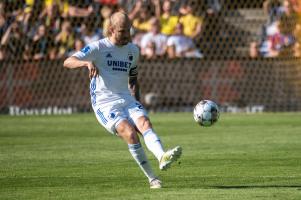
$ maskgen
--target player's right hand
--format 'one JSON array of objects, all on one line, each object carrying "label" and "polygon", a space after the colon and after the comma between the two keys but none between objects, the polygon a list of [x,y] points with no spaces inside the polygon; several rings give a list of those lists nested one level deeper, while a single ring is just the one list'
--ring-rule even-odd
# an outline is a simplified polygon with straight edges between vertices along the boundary
[{"label": "player's right hand", "polygon": [[89,62],[88,61],[87,66],[89,70],[89,78],[92,79],[92,78],[97,76],[98,74],[98,70],[96,66],[91,62]]}]

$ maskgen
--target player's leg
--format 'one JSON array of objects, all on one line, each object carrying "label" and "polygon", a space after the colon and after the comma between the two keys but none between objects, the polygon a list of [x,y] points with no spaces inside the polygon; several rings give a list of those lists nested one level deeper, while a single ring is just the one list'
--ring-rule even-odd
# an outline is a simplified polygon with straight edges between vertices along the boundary
[{"label": "player's leg", "polygon": [[164,153],[163,148],[160,140],[157,135],[153,130],[150,120],[146,117],[145,116],[141,116],[136,120],[137,122],[137,127],[140,132],[141,132],[147,146],[150,151],[152,151],[159,161],[159,167],[161,170],[165,170],[170,167],[171,164],[178,159],[179,159],[182,153],[182,147],[178,146],[165,152]]},{"label": "player's leg", "polygon": [[160,169],[163,170],[167,169],[170,165],[180,157],[182,152],[182,148],[178,146],[172,149],[165,152],[164,151],[161,141],[158,136],[154,130],[150,121],[146,114],[146,113],[143,107],[140,103],[136,102],[134,104],[130,105],[128,109],[129,115],[132,121],[135,123],[136,127],[143,137],[146,145],[149,150],[153,153],[160,163],[159,166]]},{"label": "player's leg", "polygon": [[132,156],[143,172],[147,177],[150,183],[150,187],[153,188],[161,188],[161,183],[156,177],[152,169],[146,156],[143,148],[139,140],[139,138],[135,129],[132,124],[131,124],[126,120],[121,121],[116,128],[116,130],[118,134],[128,145],[129,150]]},{"label": "player's leg", "polygon": [[126,118],[126,116],[122,110],[123,109],[111,109],[113,108],[99,109],[94,107],[95,114],[97,119],[101,125],[107,129],[111,133],[117,135],[123,139],[128,145],[129,150],[132,156],[139,166],[148,179],[151,185],[151,188],[160,188],[161,184],[156,181],[157,180],[151,168],[140,142],[136,131],[132,124],[130,124]]},{"label": "player's leg", "polygon": [[158,160],[159,162],[162,157],[164,153],[164,149],[161,141],[156,132],[153,130],[152,125],[149,119],[145,116],[141,116],[134,121],[136,121],[135,124],[138,130],[141,134],[147,147],[154,155]]}]

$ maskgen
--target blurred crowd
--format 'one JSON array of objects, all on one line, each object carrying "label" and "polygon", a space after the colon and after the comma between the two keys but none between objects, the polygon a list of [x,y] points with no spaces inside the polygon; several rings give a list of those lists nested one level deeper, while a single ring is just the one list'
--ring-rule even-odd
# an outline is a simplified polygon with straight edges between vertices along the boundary
[{"label": "blurred crowd", "polygon": [[[100,39],[107,36],[110,16],[115,11],[122,10],[128,13],[130,18],[133,22],[133,27],[131,31],[133,42],[141,48],[141,54],[147,58],[151,59],[166,56],[170,58],[183,57],[192,57],[201,58],[202,54],[195,42],[200,35],[202,29],[203,17],[194,13],[195,9],[199,7],[196,3],[183,0],[2,0],[0,3],[0,60],[15,58],[21,58],[27,60],[52,59],[59,59],[68,56],[81,49],[89,43]],[[215,12],[218,8],[218,0],[206,0],[208,7],[208,12]]]},{"label": "blurred crowd", "polygon": [[[0,60],[7,59],[18,59],[31,60],[48,59],[52,60],[64,58],[83,48],[87,44],[107,36],[110,16],[114,11],[121,10],[127,12],[134,25],[131,30],[132,41],[141,49],[141,55],[148,59],[154,59],[159,57],[170,58],[187,57],[202,58],[204,49],[200,44],[202,40],[208,40],[204,36],[204,29],[208,37],[213,38],[218,34],[223,34],[216,22],[222,17],[220,13],[223,0],[0,0]],[[260,41],[255,41],[250,44],[250,57],[274,57],[287,54],[301,57],[301,16],[301,5],[300,0],[265,0],[262,6],[268,17],[266,24],[263,26]]]},{"label": "blurred crowd", "polygon": [[271,57],[288,56],[301,57],[301,0],[265,0],[263,4],[263,9],[267,17],[267,22],[263,25],[259,41],[255,41],[250,44],[250,57]]}]

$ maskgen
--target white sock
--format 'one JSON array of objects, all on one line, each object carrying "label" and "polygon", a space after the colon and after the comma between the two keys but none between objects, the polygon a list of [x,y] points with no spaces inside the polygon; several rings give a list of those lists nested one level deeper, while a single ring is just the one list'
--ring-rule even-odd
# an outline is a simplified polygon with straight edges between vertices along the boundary
[{"label": "white sock", "polygon": [[153,129],[148,129],[143,133],[143,137],[146,145],[149,150],[154,154],[156,158],[160,161],[161,158],[164,153],[163,147],[159,138],[155,132],[154,133]]},{"label": "white sock", "polygon": [[138,144],[128,144],[129,150],[132,156],[143,172],[147,177],[149,180],[150,181],[156,178],[151,167],[147,158],[144,152],[143,148],[140,143],[136,143]]}]

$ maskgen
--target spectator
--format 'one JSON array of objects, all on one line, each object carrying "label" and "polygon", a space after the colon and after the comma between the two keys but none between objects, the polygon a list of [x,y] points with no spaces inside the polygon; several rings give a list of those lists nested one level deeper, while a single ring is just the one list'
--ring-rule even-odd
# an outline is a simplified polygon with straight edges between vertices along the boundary
[{"label": "spectator", "polygon": [[167,50],[169,58],[184,57],[193,57],[200,58],[203,56],[202,55],[198,49],[196,47],[192,39],[188,37],[183,34],[183,25],[180,23],[179,22],[176,26],[174,35],[170,36],[167,41]]},{"label": "spectator", "polygon": [[7,17],[5,11],[5,4],[2,2],[0,2],[0,37],[1,39],[3,35],[8,27],[8,22]]},{"label": "spectator", "polygon": [[292,33],[286,32],[285,28],[283,27],[286,27],[287,20],[286,22],[286,16],[282,16],[280,21],[275,22],[267,28],[267,37],[265,41],[261,44],[259,50],[262,56],[265,57],[276,57],[280,55],[287,55],[288,52],[292,53],[293,47],[295,40]]},{"label": "spectator", "polygon": [[81,38],[84,42],[85,46],[86,45],[90,43],[101,39],[102,37],[102,32],[101,34],[100,30],[94,28],[92,24],[86,23],[87,24],[82,24],[81,29]]},{"label": "spectator", "polygon": [[301,57],[301,47],[300,42],[296,42],[294,46],[294,57],[299,58]]},{"label": "spectator", "polygon": [[68,0],[68,16],[71,17],[86,17],[90,15],[93,11],[92,0],[78,0],[76,1],[72,0]]},{"label": "spectator", "polygon": [[79,51],[84,48],[85,44],[83,40],[79,38],[76,38],[74,44],[74,50],[69,52],[68,55],[68,57],[73,55],[75,53]]},{"label": "spectator", "polygon": [[48,36],[47,33],[46,26],[43,24],[41,24],[38,28],[37,33],[34,35],[33,40],[33,46],[32,44],[34,51],[33,59],[38,60],[43,58],[47,55],[47,51],[49,46],[50,40],[51,37],[46,37]]},{"label": "spectator", "polygon": [[25,0],[25,13],[27,13],[31,12],[34,6],[35,0]]},{"label": "spectator", "polygon": [[129,13],[130,10],[131,12],[134,8],[137,2],[137,1],[141,1],[139,0],[119,0],[118,2],[121,8],[122,7],[126,13]]},{"label": "spectator", "polygon": [[221,0],[206,0],[206,10],[207,14],[211,15],[216,14],[217,14],[221,11],[222,5],[220,1]]},{"label": "spectator", "polygon": [[288,0],[284,0],[283,3],[283,4],[279,9],[281,13],[280,20],[283,23],[279,24],[281,25],[280,29],[281,28],[282,33],[288,34],[292,34],[294,30],[297,23],[297,14],[295,13],[291,4]]},{"label": "spectator", "polygon": [[158,19],[154,17],[151,20],[151,32],[147,33],[142,37],[141,42],[141,54],[147,58],[150,59],[158,57],[163,56],[166,54],[166,48],[167,36],[163,34],[160,33],[160,23]]},{"label": "spectator", "polygon": [[110,22],[110,16],[112,15],[113,11],[112,7],[107,6],[103,6],[100,11],[101,13],[102,19],[103,17],[102,31],[104,36],[107,36],[108,32],[108,30]]},{"label": "spectator", "polygon": [[24,32],[28,32],[33,27],[37,25],[39,14],[43,7],[43,3],[42,1],[32,0],[27,0],[29,5],[29,6],[24,9],[24,10],[16,19],[19,21],[23,24]]},{"label": "spectator", "polygon": [[156,12],[159,12],[159,16],[156,16],[160,19],[161,29],[161,33],[165,34],[166,35],[172,35],[179,20],[179,17],[175,15],[172,15],[171,10],[172,12],[171,1],[169,0],[164,0],[162,5],[162,9],[163,13],[161,15],[160,9],[160,5],[158,2],[156,5],[156,10],[159,10]]},{"label": "spectator", "polygon": [[251,42],[249,48],[249,54],[250,58],[255,58],[259,57],[259,53],[258,44],[255,42]]},{"label": "spectator", "polygon": [[296,38],[296,42],[294,46],[294,56],[299,57],[301,57],[301,12],[296,14],[298,14],[298,20],[293,33],[295,38]]},{"label": "spectator", "polygon": [[280,0],[265,0],[263,3],[263,9],[266,15],[268,15],[267,25],[269,25],[280,19],[280,15],[279,8],[281,7],[281,3]]},{"label": "spectator", "polygon": [[55,38],[55,42],[57,43],[59,47],[58,52],[58,58],[61,58],[67,55],[69,51],[71,51],[73,47],[75,38],[74,36],[74,32],[72,31],[71,24],[69,21],[66,20],[62,23],[61,30],[57,35]]},{"label": "spectator", "polygon": [[148,33],[151,29],[151,22],[152,16],[149,8],[150,6],[149,4],[141,0],[138,0],[135,6],[131,12],[130,11],[129,17],[133,22],[133,29],[131,30],[131,34],[133,38],[133,43],[137,44],[140,48],[141,46],[141,42],[142,38],[147,31]]},{"label": "spectator", "polygon": [[284,0],[281,5],[279,0],[266,0],[263,5],[264,10],[269,16],[267,23],[263,26],[262,30],[261,39],[259,44],[252,42],[250,46],[250,54],[253,49],[258,46],[259,54],[264,57],[273,57],[286,55],[290,54],[291,55],[293,54],[295,39],[293,32],[294,32],[297,22],[297,17],[290,2],[288,0]]},{"label": "spectator", "polygon": [[88,17],[92,16],[93,10],[94,12],[93,4],[93,0],[75,0],[77,1],[71,0],[65,0],[64,9],[64,16],[62,17],[69,18],[67,19],[71,22],[72,26],[79,27],[80,27],[84,20]]},{"label": "spectator", "polygon": [[58,3],[52,3],[48,1],[47,2],[49,3],[45,3],[43,11],[41,12],[39,16],[39,20],[43,22],[50,31],[57,34],[60,28],[61,19],[60,18],[60,4]]},{"label": "spectator", "polygon": [[25,0],[25,7],[22,13],[22,19],[19,18],[20,21],[23,21],[23,23],[27,24],[29,19],[33,13],[34,10],[35,0]]},{"label": "spectator", "polygon": [[26,41],[27,43],[27,38],[25,34],[23,33],[21,24],[19,24],[21,23],[16,21],[12,23],[8,28],[1,39],[1,41],[2,57],[18,59],[18,58],[22,57],[25,47]]},{"label": "spectator", "polygon": [[182,15],[179,20],[180,23],[183,24],[184,28],[184,34],[189,37],[193,39],[194,39],[201,35],[199,34],[201,33],[203,20],[202,17],[196,16],[194,13],[194,8],[192,4],[190,3],[186,3],[182,5],[180,9],[180,12]]},{"label": "spectator", "polygon": [[291,6],[292,4],[293,10],[297,13],[301,13],[301,2],[297,0],[290,0]]},{"label": "spectator", "polygon": [[133,26],[135,30],[135,33],[143,32],[143,33],[147,32],[151,30],[151,20],[152,16],[150,11],[149,9],[150,5],[146,3],[141,0],[138,0],[133,10],[130,12],[129,17],[133,22]]}]

